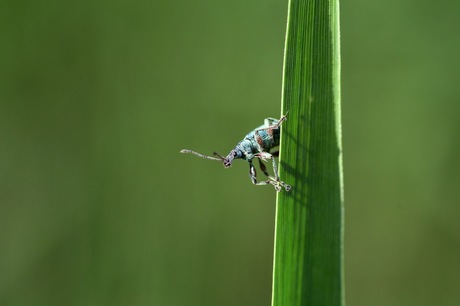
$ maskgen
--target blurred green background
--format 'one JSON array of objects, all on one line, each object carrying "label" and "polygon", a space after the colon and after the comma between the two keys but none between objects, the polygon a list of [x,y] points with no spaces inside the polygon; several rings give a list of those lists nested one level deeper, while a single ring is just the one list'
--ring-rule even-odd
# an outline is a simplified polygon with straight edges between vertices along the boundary
[{"label": "blurred green background", "polygon": [[[227,171],[218,163],[178,154],[179,150],[186,147],[208,154],[215,150],[225,155],[248,131],[262,123],[264,118],[280,116],[281,75],[287,1],[59,1],[2,1],[0,5],[0,305],[270,305],[275,201],[275,190],[251,185],[246,162],[237,162]],[[345,260],[347,305],[458,305],[460,301],[460,152],[460,75],[459,2],[394,1],[345,1],[341,5],[342,43],[342,95],[346,212]]]}]

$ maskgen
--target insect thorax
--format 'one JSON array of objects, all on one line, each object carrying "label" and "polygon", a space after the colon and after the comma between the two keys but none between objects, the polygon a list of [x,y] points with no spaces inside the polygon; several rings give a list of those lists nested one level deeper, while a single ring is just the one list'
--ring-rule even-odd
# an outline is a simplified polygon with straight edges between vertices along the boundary
[{"label": "insect thorax", "polygon": [[254,158],[254,154],[262,152],[269,152],[273,148],[279,146],[279,129],[261,129],[253,131],[246,135],[244,139],[237,144],[235,148],[232,152],[236,152],[238,154],[233,158],[241,158],[246,160],[250,160]]}]

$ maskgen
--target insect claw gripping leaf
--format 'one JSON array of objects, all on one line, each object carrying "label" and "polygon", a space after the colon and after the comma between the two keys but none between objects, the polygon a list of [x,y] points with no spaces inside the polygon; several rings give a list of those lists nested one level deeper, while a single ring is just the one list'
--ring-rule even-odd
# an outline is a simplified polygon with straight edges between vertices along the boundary
[{"label": "insect claw gripping leaf", "polygon": [[[181,150],[180,153],[189,153],[205,159],[221,161],[226,169],[230,167],[234,159],[240,159],[247,160],[250,167],[249,175],[253,184],[258,185],[272,185],[278,193],[284,188],[288,192],[291,188],[291,186],[280,180],[278,174],[278,168],[274,157],[278,156],[278,151],[274,151],[270,154],[270,150],[279,146],[281,124],[287,119],[286,114],[279,119],[266,118],[263,125],[250,132],[232,149],[228,155],[224,157],[215,152],[210,156],[204,155],[191,150],[185,149]],[[258,158],[261,171],[269,178],[265,181],[257,182],[256,171],[252,161],[254,158]],[[272,160],[274,177],[270,176],[265,166],[261,161],[267,161]]]}]

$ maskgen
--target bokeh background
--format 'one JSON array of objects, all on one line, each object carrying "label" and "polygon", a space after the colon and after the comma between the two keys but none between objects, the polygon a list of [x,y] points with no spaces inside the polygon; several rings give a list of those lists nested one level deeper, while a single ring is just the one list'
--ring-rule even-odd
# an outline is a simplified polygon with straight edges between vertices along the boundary
[{"label": "bokeh background", "polygon": [[[245,133],[262,123],[264,117],[279,117],[282,63],[287,1],[161,1],[23,1],[3,0],[0,4],[0,305],[270,305],[275,199],[273,188],[253,187],[248,177],[248,165],[238,161],[227,171],[218,163],[178,154],[183,147],[206,153],[227,153]],[[458,305],[460,301],[460,117],[460,37],[460,2],[390,1],[343,1],[341,6],[342,42],[342,97],[346,211],[345,260],[347,305]]]}]

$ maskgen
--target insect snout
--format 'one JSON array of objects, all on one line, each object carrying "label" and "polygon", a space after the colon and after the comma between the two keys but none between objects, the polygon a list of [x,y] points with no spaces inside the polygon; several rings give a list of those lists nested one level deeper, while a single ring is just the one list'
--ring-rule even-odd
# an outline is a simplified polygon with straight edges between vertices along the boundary
[{"label": "insect snout", "polygon": [[225,158],[223,162],[224,167],[227,168],[231,167],[232,163],[232,160],[229,158]]},{"label": "insect snout", "polygon": [[235,158],[239,158],[239,155],[237,151],[236,150],[232,150],[223,160],[223,164],[225,168],[229,168],[232,164],[232,162]]}]

